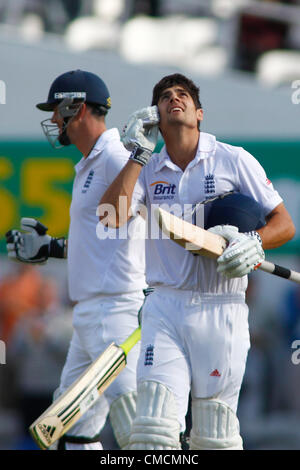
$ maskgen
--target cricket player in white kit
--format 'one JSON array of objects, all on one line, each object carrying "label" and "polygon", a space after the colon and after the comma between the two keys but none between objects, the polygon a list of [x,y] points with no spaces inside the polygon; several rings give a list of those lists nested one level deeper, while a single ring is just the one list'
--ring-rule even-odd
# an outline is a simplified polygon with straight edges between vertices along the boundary
[{"label": "cricket player in white kit", "polygon": [[[81,160],[76,164],[70,212],[69,240],[55,239],[46,234],[46,228],[34,219],[22,219],[21,226],[28,234],[14,230],[7,235],[9,256],[25,262],[44,262],[49,256],[67,257],[69,292],[71,300],[75,303],[73,318],[74,331],[56,397],[65,391],[92,362],[114,341],[120,345],[138,326],[138,312],[144,299],[143,290],[146,286],[145,279],[144,241],[119,236],[119,230],[114,231],[115,238],[110,238],[103,232],[97,231],[98,218],[97,213],[99,199],[129,159],[129,152],[123,147],[117,128],[106,129],[105,116],[110,106],[110,97],[106,84],[96,75],[85,71],[78,70],[61,74],[51,85],[47,102],[38,104],[39,109],[53,112],[52,118],[41,122],[46,135],[54,146],[74,144],[82,154]],[[105,423],[109,409],[111,422],[117,441],[122,449],[127,446],[136,405],[136,367],[139,350],[139,343],[129,352],[127,366],[100,398],[68,432],[60,441],[59,448],[74,450],[102,449],[99,434]],[[144,231],[145,221],[139,218],[132,221],[131,233]]]},{"label": "cricket player in white kit", "polygon": [[[164,78],[154,87],[152,106],[133,113],[123,132],[124,147],[132,150],[131,158],[103,197],[100,203],[111,203],[118,211],[118,225],[127,220],[127,215],[120,211],[119,196],[126,196],[133,215],[137,214],[141,204],[146,205],[150,224],[156,224],[150,217],[152,204],[179,205],[183,213],[185,204],[195,204],[208,198],[233,191],[249,196],[262,204],[267,224],[256,232],[239,233],[237,228],[229,225],[216,226],[210,229],[228,239],[228,247],[217,261],[194,255],[169,239],[151,238],[149,229],[146,243],[146,263],[147,283],[155,289],[144,305],[142,321],[142,341],[137,373],[138,387],[137,413],[133,423],[129,449],[180,449],[179,434],[184,431],[190,390],[192,398],[192,426],[190,440],[190,449],[243,449],[236,412],[249,347],[248,308],[245,302],[245,291],[247,287],[247,275],[264,257],[263,249],[276,248],[294,236],[294,225],[279,195],[267,178],[265,172],[256,159],[242,148],[218,142],[214,136],[200,131],[203,112],[199,98],[199,90],[192,81],[178,73]],[[156,145],[158,126],[166,144],[159,153],[151,155]],[[106,218],[101,221],[112,225],[113,221]]]}]

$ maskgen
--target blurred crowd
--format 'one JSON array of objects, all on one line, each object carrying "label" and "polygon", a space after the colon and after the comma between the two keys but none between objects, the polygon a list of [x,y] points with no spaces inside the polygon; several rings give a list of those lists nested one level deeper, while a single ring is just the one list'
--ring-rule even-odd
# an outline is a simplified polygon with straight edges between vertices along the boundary
[{"label": "blurred crowd", "polygon": [[249,284],[247,292],[247,302],[249,306],[249,320],[251,340],[251,348],[249,352],[245,377],[240,396],[239,413],[242,431],[246,437],[247,448],[300,449],[300,398],[299,394],[300,380],[300,364],[293,363],[292,356],[293,352],[292,343],[300,338],[300,285],[285,280],[284,290],[277,303],[277,308],[269,308],[265,305],[261,306],[258,292],[258,283],[255,272],[249,276]]},{"label": "blurred crowd", "polygon": [[135,62],[167,64],[187,67],[193,70],[208,74],[216,74],[231,69],[256,74],[262,82],[272,85],[285,84],[287,79],[291,80],[299,75],[298,55],[300,48],[300,0],[187,0],[183,2],[179,0],[56,0],[0,0],[0,25],[19,28],[23,38],[30,40],[39,40],[50,34],[63,36],[66,46],[79,51],[106,49],[117,51],[128,61]]},{"label": "blurred crowd", "polygon": [[[0,280],[0,339],[6,343],[6,353],[5,364],[1,365],[0,384],[0,420],[2,424],[0,432],[0,439],[8,439],[7,445],[13,448],[32,448],[31,441],[28,434],[28,426],[51,404],[53,391],[57,388],[62,366],[66,355],[71,333],[71,324],[70,309],[60,299],[58,286],[54,278],[47,277],[39,270],[32,265],[13,264],[12,270]],[[8,429],[12,428],[12,436],[5,436],[5,422],[9,422]]]}]

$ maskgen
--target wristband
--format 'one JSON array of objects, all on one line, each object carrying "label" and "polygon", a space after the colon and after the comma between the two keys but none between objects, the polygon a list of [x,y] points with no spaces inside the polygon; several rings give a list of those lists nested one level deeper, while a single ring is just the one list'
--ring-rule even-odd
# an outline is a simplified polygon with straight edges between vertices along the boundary
[{"label": "wristband", "polygon": [[65,255],[66,242],[65,238],[52,238],[50,242],[49,249],[49,257],[59,258],[63,258],[67,257]]},{"label": "wristband", "polygon": [[250,231],[248,232],[244,232],[244,234],[252,238],[256,238],[259,242],[262,247],[262,241],[260,236],[258,232],[256,231]]},{"label": "wristband", "polygon": [[148,163],[151,156],[151,152],[141,147],[136,147],[132,152],[129,158],[129,159],[134,161],[144,166]]}]

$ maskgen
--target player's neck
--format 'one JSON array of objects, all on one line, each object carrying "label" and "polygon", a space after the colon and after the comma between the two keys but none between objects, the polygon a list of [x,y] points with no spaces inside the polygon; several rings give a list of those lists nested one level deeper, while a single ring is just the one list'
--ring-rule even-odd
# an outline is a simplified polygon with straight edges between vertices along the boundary
[{"label": "player's neck", "polygon": [[173,131],[164,135],[164,139],[166,147],[168,154],[173,162],[180,168],[184,171],[188,164],[195,158],[197,151],[200,132],[195,130],[195,129],[191,132],[185,131],[181,132],[178,128]]},{"label": "player's neck", "polygon": [[76,141],[76,146],[78,149],[82,154],[84,158],[87,158],[90,153],[91,152],[100,136],[107,130],[105,125],[104,124],[100,126],[91,127],[87,128],[78,139],[77,143]]}]

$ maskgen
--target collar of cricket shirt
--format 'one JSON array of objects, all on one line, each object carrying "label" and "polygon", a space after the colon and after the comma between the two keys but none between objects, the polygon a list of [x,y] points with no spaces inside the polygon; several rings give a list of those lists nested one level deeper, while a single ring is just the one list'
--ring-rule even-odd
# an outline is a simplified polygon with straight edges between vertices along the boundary
[{"label": "collar of cricket shirt", "polygon": [[[206,133],[201,131],[198,143],[198,147],[194,161],[190,162],[189,166],[193,166],[201,160],[208,158],[215,155],[216,149],[216,138],[214,135]],[[173,163],[168,154],[165,145],[164,145],[160,152],[156,162],[155,168],[155,172],[159,171],[165,166],[166,166],[174,170],[180,171],[177,166]]]},{"label": "collar of cricket shirt", "polygon": [[91,159],[93,158],[101,152],[104,148],[107,142],[113,140],[120,140],[120,137],[119,132],[117,128],[113,128],[105,130],[102,134],[101,134],[87,158],[87,159]]},{"label": "collar of cricket shirt", "polygon": [[87,163],[88,162],[97,156],[103,150],[105,146],[108,141],[115,140],[120,141],[120,137],[119,132],[117,128],[113,128],[105,130],[101,135],[100,135],[90,153],[89,154],[86,158],[82,157],[80,161],[75,165],[75,169],[77,173],[79,171],[83,168],[84,168]]}]

